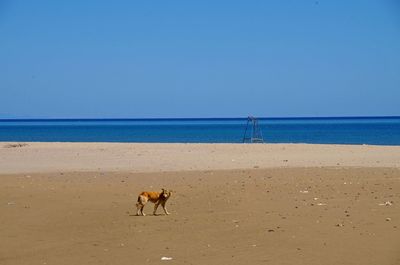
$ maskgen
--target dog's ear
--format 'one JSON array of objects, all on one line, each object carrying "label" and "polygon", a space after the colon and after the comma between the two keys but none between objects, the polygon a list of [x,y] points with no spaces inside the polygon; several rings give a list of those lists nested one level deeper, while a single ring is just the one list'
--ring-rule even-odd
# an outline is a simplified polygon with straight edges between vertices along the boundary
[{"label": "dog's ear", "polygon": [[162,188],[162,192],[166,191],[165,188]]}]

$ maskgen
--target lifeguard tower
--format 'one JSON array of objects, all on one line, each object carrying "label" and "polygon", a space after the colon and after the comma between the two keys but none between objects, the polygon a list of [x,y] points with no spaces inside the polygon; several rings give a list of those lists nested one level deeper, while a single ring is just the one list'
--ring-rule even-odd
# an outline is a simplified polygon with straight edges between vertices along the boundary
[{"label": "lifeguard tower", "polygon": [[[264,143],[264,142],[261,130],[259,126],[257,118],[256,118],[252,116],[248,116],[245,132],[243,138],[243,143]],[[251,126],[251,128],[248,127]]]}]

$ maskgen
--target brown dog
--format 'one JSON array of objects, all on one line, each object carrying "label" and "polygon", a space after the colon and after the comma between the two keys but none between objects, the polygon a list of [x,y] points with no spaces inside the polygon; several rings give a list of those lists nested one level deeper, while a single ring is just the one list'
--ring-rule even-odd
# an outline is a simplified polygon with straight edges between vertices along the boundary
[{"label": "brown dog", "polygon": [[167,210],[165,205],[167,201],[170,197],[172,193],[171,191],[164,189],[163,188],[161,192],[147,192],[145,191],[139,194],[138,199],[136,204],[137,208],[137,215],[140,215],[145,216],[143,209],[146,203],[149,201],[153,202],[155,204],[154,208],[153,215],[156,215],[156,211],[159,205],[161,204],[166,215],[169,215],[169,212]]}]

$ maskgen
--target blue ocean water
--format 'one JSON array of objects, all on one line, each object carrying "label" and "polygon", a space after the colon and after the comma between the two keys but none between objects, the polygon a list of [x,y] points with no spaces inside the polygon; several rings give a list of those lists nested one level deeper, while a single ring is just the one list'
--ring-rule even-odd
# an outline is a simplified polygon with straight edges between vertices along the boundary
[{"label": "blue ocean water", "polygon": [[[61,119],[53,120],[0,120],[0,141],[36,141],[51,142],[55,141],[64,142],[140,142],[181,143],[238,143],[242,142],[248,118],[234,118],[232,119],[117,119],[65,120]],[[258,120],[265,142],[270,143],[310,143],[333,144],[360,144],[383,145],[400,145],[400,117],[363,117],[359,118],[262,118]]]}]

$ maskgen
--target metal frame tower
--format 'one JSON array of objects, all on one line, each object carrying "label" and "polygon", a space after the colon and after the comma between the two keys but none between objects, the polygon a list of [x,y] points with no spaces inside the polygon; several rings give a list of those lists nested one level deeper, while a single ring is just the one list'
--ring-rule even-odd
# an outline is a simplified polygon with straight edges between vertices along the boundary
[{"label": "metal frame tower", "polygon": [[[258,119],[252,116],[248,116],[245,132],[243,138],[243,143],[249,142],[250,143],[264,143],[264,142],[261,130],[258,124]],[[247,137],[247,133],[248,129],[250,131],[250,135],[251,136]],[[248,128],[250,124],[251,122],[251,129]]]}]

